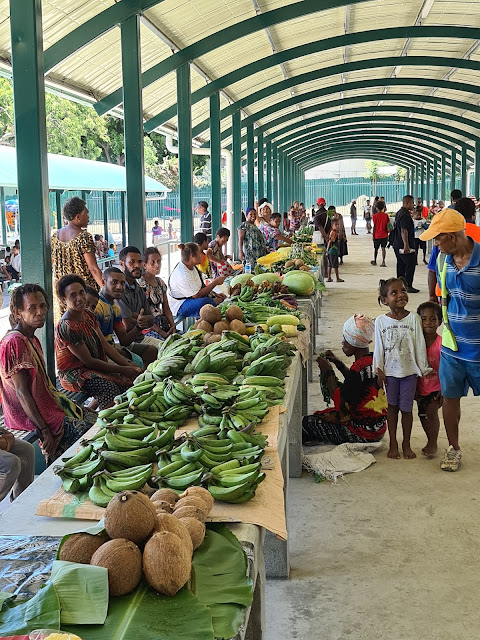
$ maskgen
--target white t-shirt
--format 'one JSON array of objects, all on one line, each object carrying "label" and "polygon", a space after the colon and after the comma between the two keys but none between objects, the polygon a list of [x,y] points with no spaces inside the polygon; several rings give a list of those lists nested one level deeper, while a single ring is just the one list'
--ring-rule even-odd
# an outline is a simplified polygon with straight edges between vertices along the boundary
[{"label": "white t-shirt", "polygon": [[178,311],[185,299],[194,296],[202,287],[201,277],[196,269],[191,270],[182,263],[184,262],[180,262],[171,273],[168,283],[168,291],[167,293],[169,305],[173,315],[176,315]]},{"label": "white t-shirt", "polygon": [[20,254],[18,254],[11,257],[11,265],[17,272],[21,273],[21,258]]},{"label": "white t-shirt", "polygon": [[428,364],[425,341],[420,316],[416,313],[410,311],[407,316],[401,320],[392,319],[385,314],[376,318],[375,327],[374,368],[382,370],[386,376],[401,378],[411,375],[424,376],[432,371]]},{"label": "white t-shirt", "polygon": [[422,218],[421,220],[414,219],[413,221],[414,225],[415,238],[419,238],[421,234],[425,231],[424,224],[425,226],[425,219]]}]

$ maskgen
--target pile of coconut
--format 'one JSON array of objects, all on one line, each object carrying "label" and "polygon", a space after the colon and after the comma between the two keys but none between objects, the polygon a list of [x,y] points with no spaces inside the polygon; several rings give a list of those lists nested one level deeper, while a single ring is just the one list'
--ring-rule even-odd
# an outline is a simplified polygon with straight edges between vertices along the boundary
[{"label": "pile of coconut", "polygon": [[212,508],[214,500],[209,492],[201,487],[193,486],[180,495],[169,489],[160,489],[149,498],[143,493],[135,491],[125,491],[117,494],[107,506],[104,517],[105,533],[94,535],[87,533],[79,533],[69,536],[60,548],[59,559],[67,561],[105,567],[108,571],[109,592],[111,596],[124,596],[135,589],[144,575],[149,585],[161,594],[173,596],[185,585],[191,574],[193,552],[202,544],[205,534],[205,519]]},{"label": "pile of coconut", "polygon": [[241,335],[245,335],[246,328],[243,319],[243,312],[241,308],[236,305],[230,305],[226,310],[224,319],[220,309],[210,304],[202,307],[200,311],[200,319],[195,323],[194,328],[200,330],[205,331],[204,342],[208,344],[219,341],[224,330],[230,330],[235,331]]}]

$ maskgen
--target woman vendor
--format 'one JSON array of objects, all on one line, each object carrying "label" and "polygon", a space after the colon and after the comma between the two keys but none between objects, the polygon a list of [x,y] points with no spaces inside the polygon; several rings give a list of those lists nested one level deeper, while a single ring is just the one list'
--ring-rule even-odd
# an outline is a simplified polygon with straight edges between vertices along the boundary
[{"label": "woman vendor", "polygon": [[[354,362],[350,369],[344,364],[330,351],[326,351],[326,359],[320,357],[317,361],[320,369],[334,403],[334,408],[326,409],[304,417],[302,423],[302,440],[305,445],[315,445],[321,443],[331,443],[337,445],[348,442],[353,443],[367,443],[381,440],[386,430],[387,401],[384,390],[379,388],[373,366],[373,356],[368,346],[372,341],[374,333],[374,321],[363,315],[354,315],[344,323],[342,350],[347,357],[354,357]],[[332,363],[344,377],[344,383],[337,382]]]},{"label": "woman vendor", "polygon": [[[56,459],[88,430],[96,420],[96,414],[88,412],[83,413],[81,408],[56,391],[47,375],[41,345],[34,332],[44,326],[48,309],[47,295],[42,287],[36,284],[24,284],[13,291],[10,303],[12,330],[5,335],[0,343],[0,385],[5,424],[8,429],[17,430],[36,431],[40,441],[40,445],[48,464]],[[15,488],[13,498],[26,487],[22,486],[15,494]]]}]

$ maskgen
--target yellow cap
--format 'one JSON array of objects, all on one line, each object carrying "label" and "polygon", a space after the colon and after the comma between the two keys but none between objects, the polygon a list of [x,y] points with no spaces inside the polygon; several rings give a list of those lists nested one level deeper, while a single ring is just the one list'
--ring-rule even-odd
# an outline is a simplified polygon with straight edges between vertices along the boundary
[{"label": "yellow cap", "polygon": [[464,217],[460,213],[453,209],[449,208],[445,208],[434,216],[430,225],[429,228],[420,235],[420,239],[424,241],[432,239],[442,233],[452,233],[465,230],[466,226],[466,222]]}]

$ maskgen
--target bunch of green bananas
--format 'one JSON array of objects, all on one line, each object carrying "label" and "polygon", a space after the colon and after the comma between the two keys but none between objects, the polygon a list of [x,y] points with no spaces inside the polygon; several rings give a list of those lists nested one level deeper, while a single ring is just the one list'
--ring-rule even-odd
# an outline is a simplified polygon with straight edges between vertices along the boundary
[{"label": "bunch of green bananas", "polygon": [[275,353],[262,356],[253,362],[242,371],[246,377],[255,376],[268,376],[273,375],[279,378],[284,378],[289,364],[289,358],[284,356],[277,356]]},{"label": "bunch of green bananas", "polygon": [[138,490],[142,488],[152,475],[154,465],[151,463],[137,466],[128,469],[111,472],[104,471],[97,474],[93,477],[93,483],[89,491],[89,498],[95,504],[102,507],[106,507],[110,501],[117,493],[128,490]]},{"label": "bunch of green bananas", "polygon": [[243,302],[249,302],[253,300],[254,294],[254,290],[253,286],[247,285],[246,285],[242,287],[240,295],[238,297],[239,300]]}]

